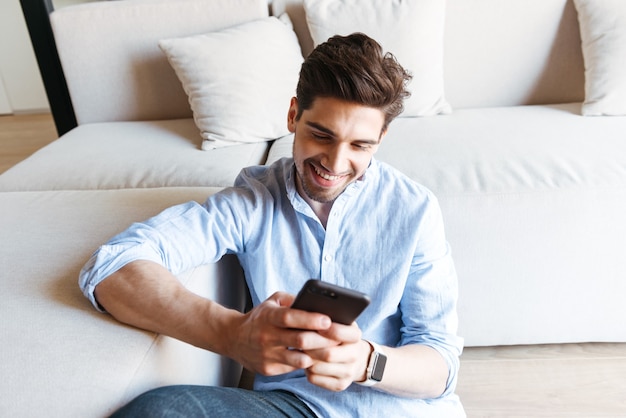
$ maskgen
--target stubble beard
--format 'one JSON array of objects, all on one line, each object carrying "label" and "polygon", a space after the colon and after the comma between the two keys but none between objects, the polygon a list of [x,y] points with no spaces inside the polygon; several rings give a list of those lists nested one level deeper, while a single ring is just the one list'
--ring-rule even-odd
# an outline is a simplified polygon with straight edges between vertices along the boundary
[{"label": "stubble beard", "polygon": [[309,176],[305,175],[300,171],[310,170],[312,160],[308,159],[302,162],[300,169],[296,164],[296,173],[300,186],[309,199],[321,203],[333,203],[337,198],[345,189],[347,185],[339,188],[330,190],[327,192],[316,190],[316,186],[311,184],[312,181]]}]

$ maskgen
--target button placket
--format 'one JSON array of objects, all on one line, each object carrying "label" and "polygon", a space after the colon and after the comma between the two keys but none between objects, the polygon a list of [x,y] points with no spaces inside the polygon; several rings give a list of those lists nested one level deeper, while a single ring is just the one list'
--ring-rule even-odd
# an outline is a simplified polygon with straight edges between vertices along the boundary
[{"label": "button placket", "polygon": [[339,242],[339,233],[343,210],[346,202],[346,197],[342,195],[334,203],[327,224],[325,238],[322,253],[322,280],[336,283],[337,279],[336,274],[336,254],[338,250]]}]

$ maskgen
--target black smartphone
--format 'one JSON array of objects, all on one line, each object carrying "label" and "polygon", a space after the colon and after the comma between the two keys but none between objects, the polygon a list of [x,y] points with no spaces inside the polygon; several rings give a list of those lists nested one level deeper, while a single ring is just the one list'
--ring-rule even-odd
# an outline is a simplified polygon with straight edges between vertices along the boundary
[{"label": "black smartphone", "polygon": [[349,325],[354,322],[359,315],[370,304],[370,299],[366,294],[316,279],[310,279],[304,285],[300,291],[291,307],[297,309],[313,312],[318,312],[329,316],[333,322]]}]

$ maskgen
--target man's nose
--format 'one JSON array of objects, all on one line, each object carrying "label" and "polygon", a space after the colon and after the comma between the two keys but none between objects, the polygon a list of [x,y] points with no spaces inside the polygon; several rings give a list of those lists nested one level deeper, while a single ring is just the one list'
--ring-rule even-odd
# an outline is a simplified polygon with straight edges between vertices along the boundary
[{"label": "man's nose", "polygon": [[345,144],[335,144],[329,148],[326,154],[326,158],[323,163],[325,168],[330,172],[334,174],[338,174],[343,172],[345,170],[347,158],[347,150]]}]

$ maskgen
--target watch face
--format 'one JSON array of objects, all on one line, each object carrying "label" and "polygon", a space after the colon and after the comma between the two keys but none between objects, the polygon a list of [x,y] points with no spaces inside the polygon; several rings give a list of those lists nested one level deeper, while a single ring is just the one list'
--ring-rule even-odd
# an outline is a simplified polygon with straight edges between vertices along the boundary
[{"label": "watch face", "polygon": [[387,357],[383,354],[379,353],[376,357],[375,361],[371,375],[371,379],[380,382],[382,379],[387,359]]}]

